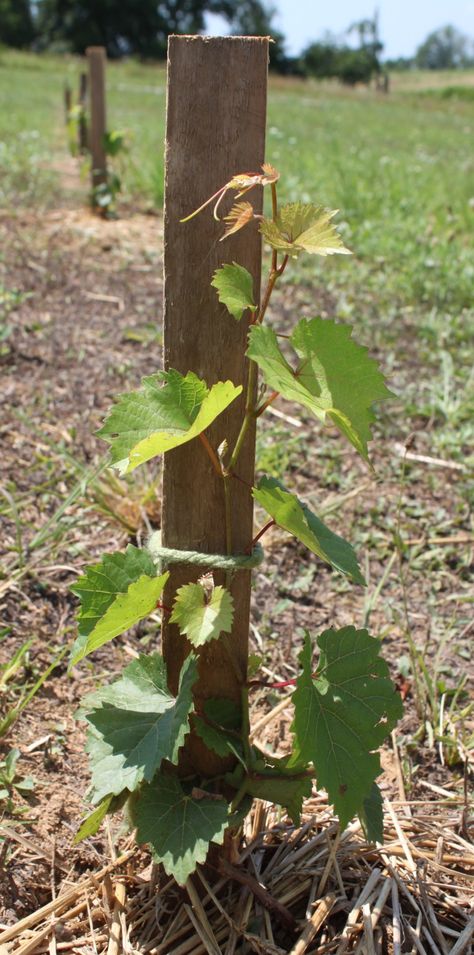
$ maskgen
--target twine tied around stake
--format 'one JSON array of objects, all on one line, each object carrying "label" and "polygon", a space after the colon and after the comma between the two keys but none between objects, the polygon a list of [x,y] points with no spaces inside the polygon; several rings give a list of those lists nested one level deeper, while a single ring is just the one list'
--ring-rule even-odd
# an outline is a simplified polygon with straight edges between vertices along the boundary
[{"label": "twine tied around stake", "polygon": [[241,554],[233,555],[213,554],[190,550],[185,550],[163,547],[161,543],[161,532],[154,532],[148,541],[147,547],[154,561],[163,569],[172,564],[192,564],[199,567],[222,570],[231,573],[243,570],[251,570],[259,566],[263,562],[264,552],[262,547],[258,542],[250,555]]}]

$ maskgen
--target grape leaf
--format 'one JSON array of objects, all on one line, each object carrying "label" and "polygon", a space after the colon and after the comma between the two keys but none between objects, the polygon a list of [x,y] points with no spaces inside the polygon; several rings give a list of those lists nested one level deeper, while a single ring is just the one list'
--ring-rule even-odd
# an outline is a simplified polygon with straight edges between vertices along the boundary
[{"label": "grape leaf", "polygon": [[194,798],[186,793],[176,777],[158,774],[150,785],[145,785],[129,802],[129,813],[132,824],[137,827],[137,842],[150,844],[154,858],[162,864],[167,874],[174,877],[179,884],[184,885],[198,863],[205,862],[210,842],[222,844],[225,830],[229,822],[227,800],[208,797]]},{"label": "grape leaf", "polygon": [[214,588],[208,600],[205,591],[200,583],[192,583],[182,586],[177,592],[170,621],[178,625],[181,633],[186,635],[189,641],[196,647],[218,638],[222,632],[231,632],[234,612],[233,605],[233,599],[229,591],[220,585]]},{"label": "grape leaf", "polygon": [[307,408],[323,422],[328,417],[347,438],[364,459],[368,461],[367,443],[371,438],[371,425],[374,419],[371,409],[373,402],[391,397],[377,364],[368,354],[368,350],[351,339],[352,326],[339,324],[330,319],[315,318],[310,320],[302,319],[296,326],[289,340],[300,359],[295,371],[288,363],[280,350],[275,332],[268,326],[251,326],[247,356],[255,361],[263,372],[267,385],[289,400],[297,402]]},{"label": "grape leaf", "polygon": [[230,381],[216,383],[208,390],[206,383],[190,371],[184,376],[172,369],[143,379],[141,389],[119,397],[98,434],[111,443],[112,464],[124,475],[146,461],[158,455],[192,440],[208,427],[242,391],[242,386],[235,387]]},{"label": "grape leaf", "polygon": [[223,218],[227,223],[226,229],[223,235],[219,241],[222,241],[230,235],[239,231],[247,225],[254,218],[254,211],[252,206],[248,201],[235,203],[228,214]]},{"label": "grape leaf", "polygon": [[369,795],[364,799],[362,807],[359,811],[359,817],[367,839],[370,842],[383,842],[383,810],[382,795],[379,788],[376,783],[373,783]]},{"label": "grape leaf", "polygon": [[248,658],[247,665],[247,675],[249,680],[255,677],[261,668],[264,661],[264,658],[260,655],[255,653],[251,653]]},{"label": "grape leaf", "polygon": [[199,716],[195,716],[193,723],[193,728],[208,748],[221,757],[225,757],[233,754],[236,749],[241,753],[241,748],[238,740],[232,737],[223,730],[216,726],[211,725]]},{"label": "grape leaf", "polygon": [[298,202],[288,204],[282,207],[276,220],[268,219],[263,219],[260,225],[260,230],[263,237],[275,250],[296,258],[303,251],[324,256],[335,254],[352,254],[345,247],[331,219],[336,215],[338,210],[328,210],[320,206]]},{"label": "grape leaf", "polygon": [[268,774],[258,778],[249,777],[247,783],[247,790],[252,796],[284,807],[295,824],[299,825],[302,808],[303,800],[311,795],[312,789],[312,781],[310,777],[296,778],[291,776],[273,775]]},{"label": "grape leaf", "polygon": [[294,495],[289,492],[275,479],[262,477],[253,492],[254,498],[278,524],[307,546],[311,551],[343,574],[350,577],[357,583],[365,585],[365,581],[360,571],[354,550],[350,544],[341,537],[334,533],[305,505]]},{"label": "grape leaf", "polygon": [[206,719],[199,716],[194,717],[193,726],[208,748],[212,750],[222,757],[232,754],[242,761],[242,749],[239,737],[241,725],[241,709],[235,701],[225,698],[210,698],[204,702],[204,712]]},{"label": "grape leaf", "polygon": [[297,758],[313,763],[319,785],[326,789],[343,826],[356,814],[363,811],[365,802],[370,796],[373,782],[380,773],[380,757],[374,751],[383,741],[402,713],[401,700],[388,676],[388,667],[379,655],[380,641],[371,637],[366,630],[358,630],[350,626],[337,631],[327,630],[317,640],[321,652],[316,679],[312,678],[312,654],[311,641],[308,633],[299,659],[303,669],[293,696],[295,713],[292,727],[295,737]]},{"label": "grape leaf", "polygon": [[156,575],[156,568],[150,555],[144,550],[129,544],[125,552],[105,555],[99,563],[88,568],[85,574],[70,588],[81,600],[78,622],[79,635],[73,646],[71,657],[71,666],[76,664],[90,653],[153,612],[160,597],[169,574]]},{"label": "grape leaf", "polygon": [[73,844],[76,845],[85,839],[96,834],[109,809],[111,803],[113,799],[112,794],[105,797],[100,803],[82,822],[73,840]]},{"label": "grape leaf", "polygon": [[82,708],[91,707],[84,715],[89,725],[87,748],[89,754],[92,773],[92,801],[97,802],[110,793],[116,795],[126,789],[133,792],[143,780],[151,781],[164,759],[176,765],[179,751],[189,730],[189,716],[193,708],[192,688],[197,678],[197,664],[195,655],[188,656],[183,664],[177,698],[173,697],[168,690],[165,667],[159,654],[141,655],[125,669],[120,679],[86,697]]},{"label": "grape leaf", "polygon": [[241,726],[241,710],[238,704],[233,700],[226,698],[210,698],[205,701],[204,706],[205,715],[212,721],[225,729],[227,729],[239,731]]},{"label": "grape leaf", "polygon": [[225,264],[215,272],[211,284],[217,290],[219,301],[224,304],[230,313],[236,320],[240,320],[245,310],[256,311],[256,306],[253,300],[253,279],[248,270],[234,262],[233,264]]}]

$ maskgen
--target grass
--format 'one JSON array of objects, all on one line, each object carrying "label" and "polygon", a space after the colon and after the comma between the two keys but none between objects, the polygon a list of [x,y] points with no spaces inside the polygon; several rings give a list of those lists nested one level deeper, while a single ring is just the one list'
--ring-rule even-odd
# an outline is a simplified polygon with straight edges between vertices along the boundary
[{"label": "grass", "polygon": [[[342,210],[344,236],[357,257],[362,281],[377,285],[377,293],[389,313],[394,304],[433,306],[442,309],[469,307],[474,273],[470,243],[474,221],[474,164],[472,158],[474,113],[471,102],[459,98],[443,99],[440,94],[466,87],[474,75],[462,73],[447,77],[445,88],[438,85],[441,74],[410,74],[411,88],[402,74],[397,80],[400,90],[385,98],[368,91],[343,92],[337,87],[307,82],[274,80],[270,81],[267,158],[285,171],[285,197],[315,200]],[[60,186],[58,174],[50,166],[51,151],[60,155],[66,151],[62,93],[66,81],[75,89],[83,62],[73,57],[60,58],[6,52],[0,53],[0,201],[5,205],[12,194],[24,202],[51,197]],[[146,66],[130,62],[109,65],[107,75],[109,128],[127,128],[131,138],[131,153],[124,180],[127,193],[160,207],[163,199],[163,154],[165,95],[165,72],[163,66]],[[337,275],[348,275],[353,283],[353,263],[338,264]]]},{"label": "grass", "polygon": [[[266,158],[283,171],[282,194],[287,200],[315,201],[340,210],[339,221],[345,241],[354,253],[352,259],[322,260],[315,275],[314,260],[297,266],[298,291],[297,306],[307,317],[329,309],[355,326],[357,339],[383,352],[383,363],[399,396],[398,404],[380,412],[379,422],[393,441],[404,441],[413,430],[417,432],[417,451],[472,467],[474,390],[470,333],[474,323],[473,291],[474,165],[472,146],[474,131],[474,72],[406,74],[395,77],[392,94],[385,97],[366,90],[345,91],[326,83],[270,80]],[[61,199],[61,161],[67,157],[63,107],[64,82],[76,89],[82,62],[76,59],[0,52],[0,206],[55,204]],[[132,145],[125,173],[125,197],[140,207],[161,207],[163,196],[163,149],[165,106],[165,68],[129,63],[108,65],[107,81],[109,129],[127,128]],[[433,502],[417,500],[419,468],[407,468],[404,492],[405,537],[464,526],[468,505],[467,480],[453,512],[446,504],[447,471],[433,471],[428,478]],[[435,627],[447,560],[458,561],[462,613],[468,559],[452,550],[402,545],[412,579],[433,575],[435,585],[427,606]],[[259,461],[276,474],[298,466],[308,445],[306,431],[291,437],[274,420],[270,438],[260,437]],[[358,543],[384,543],[392,532],[383,493],[368,515],[359,514]],[[329,443],[322,448],[321,460],[327,487],[333,490],[337,474],[341,493],[349,493],[357,477],[342,472]],[[376,580],[365,610],[369,617],[381,598],[391,607],[393,576]],[[38,533],[40,545],[49,534],[52,548],[62,528],[62,504],[51,523]],[[457,623],[439,618],[439,641],[454,639]],[[1,288],[4,303],[17,290]],[[395,550],[385,553],[385,567]],[[21,552],[21,525],[17,547]]]}]

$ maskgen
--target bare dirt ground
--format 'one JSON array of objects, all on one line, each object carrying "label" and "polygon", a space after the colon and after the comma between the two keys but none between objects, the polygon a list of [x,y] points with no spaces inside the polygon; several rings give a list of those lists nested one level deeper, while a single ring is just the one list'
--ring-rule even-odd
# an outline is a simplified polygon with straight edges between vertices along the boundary
[{"label": "bare dirt ground", "polygon": [[[145,537],[160,522],[159,473],[156,467],[140,478],[138,490],[99,471],[105,447],[94,435],[115,394],[137,386],[141,376],[155,371],[161,362],[161,220],[157,217],[125,212],[119,220],[106,222],[81,209],[66,207],[43,213],[21,211],[0,216],[1,271],[8,272],[8,286],[25,294],[8,319],[13,328],[0,360],[2,383],[2,529],[3,576],[0,582],[0,661],[4,666],[27,640],[32,642],[16,674],[0,685],[0,703],[6,716],[21,696],[21,686],[32,685],[63,646],[73,641],[76,600],[68,588],[83,567],[104,553]],[[310,484],[315,497],[328,508],[335,531],[351,524],[359,528],[359,540],[372,549],[369,570],[371,602],[318,565],[316,574],[304,551],[276,532],[266,540],[269,559],[257,576],[252,631],[255,648],[265,651],[267,672],[283,679],[293,676],[302,628],[317,629],[370,619],[371,630],[384,633],[385,649],[406,704],[406,715],[397,732],[398,745],[385,747],[382,791],[391,798],[426,802],[447,802],[446,816],[440,823],[469,843],[473,838],[463,794],[467,762],[457,757],[451,766],[430,737],[413,741],[420,723],[415,709],[413,677],[399,662],[408,655],[403,606],[408,599],[412,638],[426,649],[425,661],[436,661],[438,679],[451,679],[454,686],[469,663],[470,619],[465,598],[470,584],[458,556],[470,537],[462,502],[463,473],[455,468],[442,472],[443,481],[433,481],[433,469],[417,462],[406,490],[404,532],[408,541],[436,539],[439,507],[450,510],[452,543],[442,551],[443,572],[437,578],[438,621],[456,616],[456,646],[429,633],[433,584],[430,574],[416,573],[403,583],[393,561],[380,598],[376,592],[393,552],[393,529],[400,491],[401,458],[394,448],[397,427],[380,437],[376,463],[380,483],[374,482],[350,452],[341,458],[343,475],[351,479],[342,507],[333,508],[338,482],[331,469],[332,440],[325,442],[324,488],[316,491],[319,469],[304,418],[300,428],[285,419],[269,415],[261,455],[282,455],[281,428],[306,447],[297,465],[290,465],[293,487]],[[140,648],[158,639],[158,621],[151,620],[96,654],[94,660],[68,675],[66,656],[1,741],[4,753],[19,747],[18,775],[35,777],[35,788],[27,798],[16,792],[0,826],[2,849],[0,922],[10,924],[48,902],[66,877],[69,885],[108,862],[116,828],[74,847],[71,842],[83,813],[87,774],[82,728],[73,718],[81,695],[105,674],[112,675]],[[288,714],[283,708],[261,730],[261,741],[281,752],[288,746]],[[459,880],[458,905],[468,907],[468,866],[459,851],[459,865],[433,876],[448,885],[449,878]],[[304,291],[282,291],[276,303],[282,317],[293,302],[304,305]],[[256,693],[256,720],[266,710]],[[292,416],[292,408],[280,406],[281,413]],[[423,502],[421,526],[417,513]]]}]

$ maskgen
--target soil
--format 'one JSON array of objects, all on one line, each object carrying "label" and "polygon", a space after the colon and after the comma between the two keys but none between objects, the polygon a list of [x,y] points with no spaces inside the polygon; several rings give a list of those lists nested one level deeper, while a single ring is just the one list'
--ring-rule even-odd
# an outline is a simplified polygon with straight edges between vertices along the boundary
[{"label": "soil", "polygon": [[[141,377],[160,368],[162,291],[161,265],[162,223],[160,217],[124,210],[117,221],[104,221],[85,209],[66,206],[52,210],[0,214],[0,283],[25,295],[7,319],[12,328],[1,357],[3,412],[2,421],[3,579],[0,583],[0,663],[11,662],[14,652],[32,640],[17,672],[0,685],[0,702],[5,716],[74,635],[76,599],[68,588],[85,565],[130,541],[140,542],[160,521],[158,465],[147,470],[137,489],[97,471],[105,449],[95,434],[115,394],[136,387]],[[138,650],[158,640],[157,621],[151,620],[95,654],[93,664],[87,662],[69,673],[65,656],[1,741],[4,754],[19,747],[18,777],[33,776],[36,784],[28,799],[17,792],[2,818],[0,836],[3,840],[0,919],[6,925],[43,905],[66,876],[72,882],[107,861],[117,829],[106,830],[76,847],[72,839],[84,811],[83,795],[89,783],[82,726],[73,718],[81,696],[105,676],[112,677]],[[384,634],[385,652],[406,702],[406,714],[397,732],[409,798],[437,799],[436,786],[451,792],[462,788],[463,763],[441,765],[439,748],[426,739],[415,747],[412,739],[418,727],[413,680],[398,661],[408,653],[402,605],[407,597],[413,638],[425,648],[425,660],[441,660],[440,677],[454,686],[469,664],[470,623],[464,600],[469,584],[455,538],[469,533],[462,504],[462,472],[448,469],[434,482],[432,468],[414,463],[406,490],[406,537],[428,540],[441,505],[450,512],[453,544],[441,553],[442,571],[436,578],[438,623],[456,619],[456,639],[440,645],[438,633],[430,631],[433,581],[429,574],[407,575],[405,593],[398,573],[391,574],[370,615],[371,629]],[[257,578],[251,630],[254,651],[264,650],[268,679],[288,679],[294,675],[302,630],[344,625],[367,617],[366,596],[318,564],[314,574],[307,553],[276,530],[265,537],[268,559]],[[401,458],[393,447],[404,431],[396,425],[377,434],[376,483],[351,452],[340,452],[330,433],[324,446],[324,487],[315,497],[327,504],[337,496],[336,458],[341,469],[347,500],[331,517],[334,530],[354,524],[362,542],[370,546],[370,594],[384,573],[393,547],[393,528],[400,491]],[[321,471],[314,445],[305,440],[309,423],[303,416],[301,428],[269,414],[265,447],[283,426],[305,444],[305,455],[290,467],[290,483],[307,498]],[[284,711],[262,730],[261,741],[283,753],[289,745],[288,714]],[[393,748],[387,745],[383,754],[382,790],[398,798],[403,787]],[[283,319],[294,304],[304,304],[304,290],[285,288],[275,303]],[[268,708],[259,689],[255,693],[255,720]],[[291,417],[293,408],[279,404],[277,410]],[[421,435],[413,449],[424,451]],[[281,697],[276,690],[270,700],[274,706]],[[421,526],[414,504],[423,511]],[[446,501],[446,477],[451,493]]]}]

